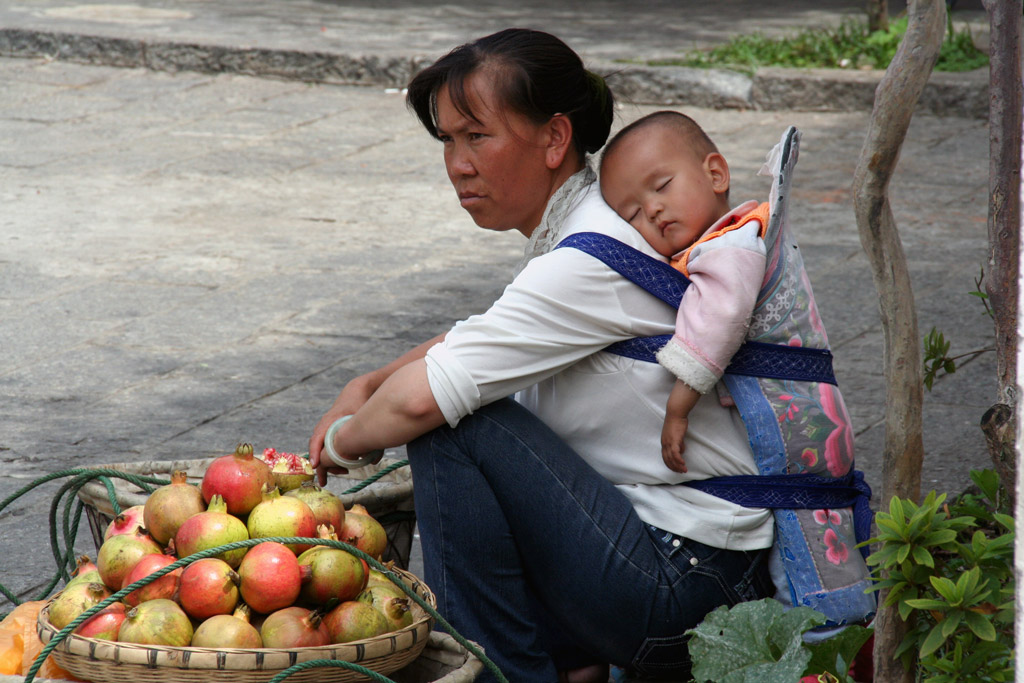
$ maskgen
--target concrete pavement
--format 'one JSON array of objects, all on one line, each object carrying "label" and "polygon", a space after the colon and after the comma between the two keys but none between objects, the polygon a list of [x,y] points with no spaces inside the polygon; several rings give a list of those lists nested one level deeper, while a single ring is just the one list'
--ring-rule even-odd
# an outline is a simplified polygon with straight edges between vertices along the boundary
[{"label": "concrete pavement", "polygon": [[[372,2],[330,2],[323,0],[248,0],[242,4],[228,0],[139,0],[133,3],[87,4],[56,0],[34,0],[30,3],[0,6],[0,55],[37,56],[98,65],[142,66],[158,70],[245,74],[322,83],[403,86],[417,70],[454,46],[508,26],[524,26],[551,31],[569,42],[598,73],[609,74],[615,89],[635,103],[771,110],[870,110],[879,72],[765,69],[750,73],[644,65],[650,60],[668,60],[692,48],[712,46],[738,34],[790,35],[802,28],[833,27],[862,13],[863,3],[849,0],[796,0],[780,4],[734,0],[682,6],[671,0],[618,1],[604,0],[550,2],[543,0],[435,3],[412,0],[376,0]],[[984,117],[988,107],[985,70],[964,74],[936,73],[921,100],[921,109],[932,113]],[[968,26],[981,46],[987,45],[988,23],[979,0],[961,0],[952,16],[958,29]],[[889,2],[893,18],[905,8],[903,2]]]},{"label": "concrete pavement", "polygon": [[[449,327],[451,322],[484,309],[500,293],[522,248],[521,237],[480,232],[459,208],[442,168],[439,146],[424,134],[398,94],[382,83],[357,87],[228,74],[87,65],[40,57],[0,58],[0,425],[0,500],[43,473],[79,465],[210,456],[231,450],[238,440],[302,452],[312,427],[344,382]],[[733,167],[734,197],[763,196],[768,186],[754,174],[786,125],[797,125],[804,133],[793,198],[794,221],[837,358],[837,372],[855,421],[859,464],[871,480],[880,470],[885,388],[877,300],[855,226],[849,189],[867,120],[864,111],[822,112],[687,108],[719,143]],[[934,325],[946,333],[957,352],[991,345],[992,327],[970,291],[986,257],[987,127],[978,117],[946,114],[915,117],[892,188],[892,201],[913,275],[922,335]],[[973,360],[926,395],[925,487],[958,492],[971,469],[988,463],[977,421],[995,397],[994,358],[990,352]],[[367,21],[360,32],[383,41],[403,14],[416,29],[390,38],[396,43],[426,36],[416,50],[432,57],[468,37],[447,18],[464,16],[474,35],[533,15],[476,16],[467,6],[389,5],[310,3],[289,4],[290,25],[329,26],[342,9]],[[0,583],[27,598],[44,582],[52,563],[46,544],[45,512],[58,485],[51,485],[0,514]],[[75,31],[58,2],[0,7],[5,23],[18,11],[41,31]],[[254,28],[240,17],[223,41],[279,42],[293,50],[295,35]],[[187,40],[190,29],[121,21],[95,30]],[[225,3],[138,3],[138,8],[197,14]],[[586,23],[569,9],[550,20],[572,40]],[[604,28],[637,53],[646,41],[613,24]],[[619,109],[620,125],[656,107],[633,103]],[[629,50],[585,41],[580,49],[609,57]],[[389,11],[393,24],[371,19]],[[83,532],[79,550],[93,551]]]}]

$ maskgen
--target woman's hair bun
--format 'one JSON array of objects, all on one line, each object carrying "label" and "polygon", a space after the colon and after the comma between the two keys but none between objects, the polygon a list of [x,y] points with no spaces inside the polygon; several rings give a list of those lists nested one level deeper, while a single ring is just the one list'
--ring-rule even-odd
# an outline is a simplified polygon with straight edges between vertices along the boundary
[{"label": "woman's hair bun", "polygon": [[586,79],[588,98],[572,121],[578,130],[578,140],[586,153],[595,153],[604,145],[608,138],[613,120],[614,112],[614,98],[603,76],[586,69],[584,73]]}]

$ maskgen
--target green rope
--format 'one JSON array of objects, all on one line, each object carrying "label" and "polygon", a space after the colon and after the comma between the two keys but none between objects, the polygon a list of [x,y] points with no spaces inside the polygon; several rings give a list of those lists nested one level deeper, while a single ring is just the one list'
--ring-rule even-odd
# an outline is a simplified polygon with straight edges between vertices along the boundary
[{"label": "green rope", "polygon": [[[137,486],[147,494],[154,490],[152,485],[164,485],[170,481],[152,477],[139,476],[108,468],[76,468],[63,470],[46,475],[21,488],[0,502],[0,512],[20,497],[45,484],[64,477],[75,477],[63,485],[51,502],[48,517],[50,525],[50,547],[57,566],[57,572],[36,600],[45,599],[60,581],[70,579],[69,568],[74,566],[74,546],[84,504],[79,500],[72,520],[70,507],[77,499],[78,491],[91,480],[99,478],[104,484],[114,511],[120,509],[111,477],[125,480]],[[23,604],[21,600],[0,583],[0,593],[14,605]],[[62,523],[59,528],[57,518],[63,497],[68,494],[63,510]],[[63,531],[63,539],[58,536],[58,528]],[[0,618],[6,617],[8,613],[0,613]],[[65,543],[62,549],[61,540]]]},{"label": "green rope", "polygon": [[405,459],[396,462],[388,467],[384,468],[352,487],[343,492],[343,495],[357,492],[365,488],[374,483],[391,472],[407,465],[409,461]]},{"label": "green rope", "polygon": [[25,676],[25,683],[31,683],[42,664],[55,647],[79,625],[104,608],[135,590],[142,587],[172,571],[195,561],[240,548],[249,548],[264,542],[275,542],[285,544],[306,544],[327,546],[346,551],[365,561],[388,578],[431,616],[461,645],[483,662],[500,683],[509,683],[497,666],[478,646],[463,637],[432,607],[421,597],[404,584],[399,577],[378,561],[357,548],[340,541],[306,537],[269,537],[238,541],[202,551],[181,559],[123,588],[79,615],[55,635],[44,647]]},{"label": "green rope", "polygon": [[274,676],[268,683],[279,683],[295,673],[314,668],[330,667],[347,669],[367,676],[370,680],[377,681],[381,683],[395,683],[392,680],[372,670],[354,663],[340,660],[322,659],[317,659],[293,665]]}]

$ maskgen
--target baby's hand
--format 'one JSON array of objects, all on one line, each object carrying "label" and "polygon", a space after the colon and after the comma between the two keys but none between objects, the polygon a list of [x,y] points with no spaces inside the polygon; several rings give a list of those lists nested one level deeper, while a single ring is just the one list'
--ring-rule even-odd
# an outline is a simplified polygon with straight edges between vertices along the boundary
[{"label": "baby's hand", "polygon": [[687,469],[683,455],[685,449],[684,438],[687,430],[688,420],[684,418],[677,418],[667,417],[664,423],[661,441],[663,461],[670,470],[680,473],[686,473]]}]

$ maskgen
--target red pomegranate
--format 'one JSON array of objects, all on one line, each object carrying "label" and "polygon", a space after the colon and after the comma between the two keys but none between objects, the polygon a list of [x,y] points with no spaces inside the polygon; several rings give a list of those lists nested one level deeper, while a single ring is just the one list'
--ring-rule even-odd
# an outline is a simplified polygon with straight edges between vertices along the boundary
[{"label": "red pomegranate", "polygon": [[[173,599],[178,590],[182,568],[178,568],[142,587],[137,589],[126,595],[122,600],[130,606],[135,606],[142,602],[159,598]],[[142,579],[157,571],[174,563],[177,559],[171,555],[163,554],[159,555],[154,554],[145,556],[137,562],[130,572],[124,577],[122,588]]]},{"label": "red pomegranate", "polygon": [[78,626],[73,632],[79,636],[106,640],[117,640],[119,629],[126,616],[126,605],[122,602],[114,602],[101,610]]},{"label": "red pomegranate", "polygon": [[206,558],[195,561],[186,566],[181,574],[178,601],[189,616],[202,620],[217,615],[230,615],[236,608],[239,598],[238,584],[240,580],[238,574],[225,562],[217,558]]},{"label": "red pomegranate", "polygon": [[328,612],[323,621],[327,626],[332,643],[343,643],[375,637],[389,631],[389,625],[384,616],[370,605],[363,602],[353,601],[348,601],[340,604]]},{"label": "red pomegranate", "polygon": [[302,580],[302,573],[295,554],[285,546],[276,542],[265,542],[257,545],[249,550],[238,569],[240,580],[240,591],[242,598],[254,611],[267,614],[292,605],[298,597]]},{"label": "red pomegranate", "polygon": [[340,540],[356,547],[375,559],[380,559],[387,545],[387,535],[384,529],[368,512],[365,507],[356,503],[346,514],[343,525],[338,534]]},{"label": "red pomegranate", "polygon": [[134,532],[137,527],[144,526],[144,505],[137,505],[125,509],[116,517],[108,525],[105,531],[104,540],[108,539],[112,536],[120,534],[125,534]]},{"label": "red pomegranate", "polygon": [[[326,546],[316,546],[302,553],[298,558],[299,568],[308,567],[308,572],[303,571],[303,581],[299,597],[304,603],[315,606],[322,605],[333,599],[341,601],[352,600],[365,588],[369,572],[366,562],[346,551]],[[318,536],[324,538],[336,537],[325,524],[318,528]]]},{"label": "red pomegranate", "polygon": [[[183,558],[201,551],[239,541],[248,540],[249,536],[244,523],[236,517],[228,513],[226,503],[218,494],[210,500],[207,510],[190,517],[179,527],[174,539],[174,544],[177,554]],[[217,555],[234,568],[237,568],[246,552],[246,548],[242,547]]]},{"label": "red pomegranate", "polygon": [[[278,489],[272,488],[264,492],[262,502],[253,508],[249,515],[246,526],[250,538],[291,537],[316,537],[316,520],[308,505],[297,498],[282,496]],[[289,544],[288,546],[296,555],[312,546],[304,544]]]},{"label": "red pomegranate", "polygon": [[227,510],[231,515],[245,516],[262,500],[263,486],[270,488],[273,484],[273,478],[269,467],[261,460],[253,456],[253,448],[251,444],[239,444],[234,452],[220,457],[211,462],[204,475],[201,487],[203,497],[208,504],[214,495],[221,495],[227,504]]},{"label": "red pomegranate", "polygon": [[187,482],[187,471],[177,470],[171,474],[171,483],[155,490],[147,499],[144,506],[144,521],[145,527],[157,542],[165,546],[173,539],[178,528],[191,516],[205,510],[206,506],[203,496],[199,489]]},{"label": "red pomegranate", "polygon": [[181,646],[189,646],[193,635],[193,627],[188,617],[178,604],[168,599],[154,599],[140,604],[128,611],[118,633],[118,642],[154,645]]},{"label": "red pomegranate", "polygon": [[191,644],[194,647],[225,648],[259,648],[263,647],[262,639],[259,631],[249,623],[250,611],[247,605],[241,602],[232,614],[221,614],[212,616],[203,621],[195,630]]},{"label": "red pomegranate", "polygon": [[318,524],[330,525],[337,531],[341,529],[343,525],[345,514],[344,504],[341,499],[329,491],[322,489],[314,481],[305,482],[297,488],[285,492],[284,496],[297,498],[307,504],[313,512]]},{"label": "red pomegranate", "polygon": [[287,648],[324,646],[330,644],[330,636],[319,612],[312,611],[301,607],[294,606],[277,610],[267,616],[262,625],[260,633],[266,648]]},{"label": "red pomegranate", "polygon": [[262,458],[271,469],[274,485],[283,492],[293,490],[305,482],[312,482],[315,473],[308,459],[293,453],[280,452],[272,448],[266,448]]},{"label": "red pomegranate", "polygon": [[116,535],[105,541],[100,548],[97,561],[98,570],[104,584],[114,590],[118,590],[122,587],[124,579],[139,560],[146,555],[155,554],[159,555],[163,553],[162,547],[141,527],[137,527],[134,533]]},{"label": "red pomegranate", "polygon": [[111,595],[110,592],[104,584],[97,582],[83,582],[73,585],[69,585],[49,606],[49,620],[54,627],[62,629],[87,610],[95,606]]}]

